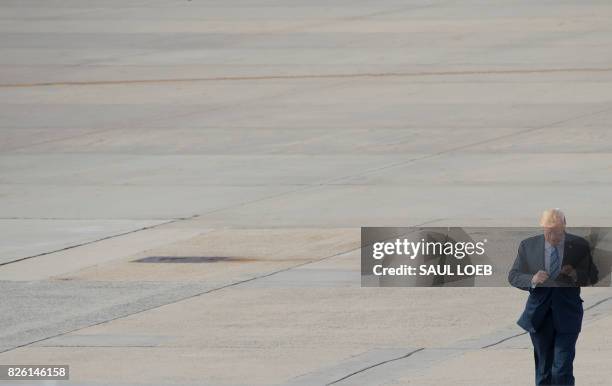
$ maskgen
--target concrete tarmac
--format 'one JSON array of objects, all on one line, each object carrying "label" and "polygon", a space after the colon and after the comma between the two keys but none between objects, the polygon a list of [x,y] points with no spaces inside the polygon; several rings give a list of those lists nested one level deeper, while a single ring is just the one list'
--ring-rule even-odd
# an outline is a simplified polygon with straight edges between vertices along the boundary
[{"label": "concrete tarmac", "polygon": [[[535,226],[542,208],[563,207],[571,226],[611,226],[609,199],[612,195],[612,24],[612,4],[606,1],[406,1],[392,0],[310,1],[38,0],[6,1],[0,4],[0,234],[0,364],[71,364],[71,383],[82,385],[301,385],[524,384],[532,382],[533,366],[529,342],[514,323],[522,309],[526,294],[513,288],[359,288],[359,227],[363,226],[409,226],[426,223],[435,226]],[[612,372],[606,361],[612,353],[606,332],[612,327],[612,292],[606,288],[584,289],[586,316],[575,365],[578,383],[608,385]],[[202,258],[202,263],[139,263],[138,258]]]}]

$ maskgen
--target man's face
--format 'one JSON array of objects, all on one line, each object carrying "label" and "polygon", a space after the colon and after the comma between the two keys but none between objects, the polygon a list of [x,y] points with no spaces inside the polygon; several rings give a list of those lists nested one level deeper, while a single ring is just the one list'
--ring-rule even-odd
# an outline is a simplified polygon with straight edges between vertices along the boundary
[{"label": "man's face", "polygon": [[547,242],[555,247],[562,240],[564,233],[565,228],[564,224],[556,224],[552,226],[543,227],[544,235]]}]

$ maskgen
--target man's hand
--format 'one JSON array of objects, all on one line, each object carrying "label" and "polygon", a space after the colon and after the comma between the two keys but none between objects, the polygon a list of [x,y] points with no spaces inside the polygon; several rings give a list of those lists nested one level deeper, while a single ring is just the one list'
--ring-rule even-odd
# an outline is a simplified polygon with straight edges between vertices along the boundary
[{"label": "man's hand", "polygon": [[544,283],[549,278],[549,274],[546,271],[540,270],[532,277],[532,284],[536,285]]},{"label": "man's hand", "polygon": [[577,273],[573,266],[569,265],[564,265],[561,270],[560,273],[566,275],[570,277],[575,281],[577,281]]}]

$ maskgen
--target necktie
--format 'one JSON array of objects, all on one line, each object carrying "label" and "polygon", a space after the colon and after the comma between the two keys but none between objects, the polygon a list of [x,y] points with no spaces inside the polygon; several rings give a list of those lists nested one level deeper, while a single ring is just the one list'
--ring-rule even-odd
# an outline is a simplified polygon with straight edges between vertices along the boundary
[{"label": "necktie", "polygon": [[549,274],[551,279],[554,280],[558,276],[560,269],[560,261],[558,250],[556,246],[554,246],[552,251],[551,253],[550,270]]}]

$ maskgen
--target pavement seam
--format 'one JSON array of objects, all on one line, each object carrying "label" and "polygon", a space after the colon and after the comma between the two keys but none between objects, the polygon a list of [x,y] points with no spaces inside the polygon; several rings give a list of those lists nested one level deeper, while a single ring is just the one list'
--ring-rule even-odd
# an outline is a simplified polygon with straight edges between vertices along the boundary
[{"label": "pavement seam", "polygon": [[152,225],[139,228],[116,234],[109,235],[104,237],[72,245],[55,250],[50,251],[28,256],[5,262],[0,263],[0,267],[6,265],[15,263],[30,259],[47,255],[72,249],[88,245],[102,241],[119,237],[142,231],[151,229],[159,227],[165,225],[185,220],[191,219],[197,217],[197,215],[193,215],[193,216],[177,218],[157,224]]},{"label": "pavement seam", "polygon": [[[112,122],[99,128],[87,132],[60,138],[47,140],[15,147],[6,150],[11,153],[36,146],[60,142],[77,138],[81,138],[122,129],[131,126],[139,122],[146,122],[155,121],[159,119],[180,118],[184,118],[205,112],[208,113],[221,111],[225,109],[233,109],[243,106],[247,106],[255,102],[259,102],[263,100],[273,99],[290,95],[313,91],[316,91],[345,84],[351,81],[340,81],[305,89],[297,87],[293,87],[283,91],[257,97],[241,100],[216,104],[209,108],[202,110],[201,106],[194,110],[190,111],[171,114],[155,114],[152,116],[143,116],[128,118],[118,122]],[[0,88],[4,88],[1,84]]]},{"label": "pavement seam", "polygon": [[[271,276],[297,268],[329,259],[362,249],[362,244],[357,247],[335,253],[317,259],[311,260],[270,272],[234,282],[200,292],[175,300],[165,303],[156,305],[133,312],[83,326],[29,342],[1,351],[0,354],[37,343],[64,335],[87,328],[103,324],[109,322],[155,309],[165,306],[204,295],[214,292],[246,283]],[[416,226],[422,226],[434,222],[440,221],[440,219],[435,219],[415,225]],[[137,232],[137,230],[131,232]]]},{"label": "pavement seam", "polygon": [[[480,347],[480,349],[486,349],[500,344],[510,340],[527,334],[526,330],[525,332],[523,332],[506,337],[496,342]],[[596,302],[588,307],[584,308],[584,312],[592,309],[608,301],[612,300],[612,296],[607,297]]]},{"label": "pavement seam", "polygon": [[568,73],[585,72],[612,72],[612,67],[587,67],[583,68],[553,68],[506,70],[502,69],[494,70],[470,70],[403,72],[372,72],[350,73],[310,74],[278,75],[229,76],[211,77],[177,78],[147,79],[115,80],[83,81],[65,81],[20,83],[10,83],[0,84],[0,88],[24,88],[58,86],[122,85],[129,84],[146,84],[192,82],[228,81],[275,80],[339,79],[348,78],[368,78],[401,77],[446,76],[481,75],[497,75],[530,74]]},{"label": "pavement seam", "polygon": [[486,349],[497,345],[517,337],[522,336],[527,334],[527,332],[525,331],[523,332],[506,337],[496,342],[480,347],[480,349]]},{"label": "pavement seam", "polygon": [[117,316],[110,319],[90,324],[43,338],[29,342],[1,351],[0,354],[47,340],[58,337],[87,328],[99,325],[123,318],[138,314],[172,304],[204,295],[221,290],[264,278],[296,268],[328,259],[348,253],[361,248],[361,246],[348,250],[335,253],[318,259],[305,262],[278,270],[259,275],[246,279],[233,282],[217,287],[213,288],[169,302],[148,307],[135,312]]},{"label": "pavement seam", "polygon": [[577,119],[612,111],[612,107],[579,115],[556,121],[535,127],[532,127],[515,132],[460,146],[425,155],[425,156],[413,158],[405,161],[396,162],[364,171],[360,173],[330,178],[317,183],[301,186],[295,189],[252,200],[221,208],[211,210],[199,216],[206,215],[233,209],[274,198],[326,187],[340,185],[338,182],[348,179],[365,175],[387,169],[419,161],[437,157],[446,154],[450,154],[457,151],[495,141],[544,129],[549,128],[555,125]]},{"label": "pavement seam", "polygon": [[437,157],[442,155],[449,154],[461,150],[504,139],[522,135],[553,127],[556,125],[578,119],[612,111],[612,107],[579,115],[537,126],[524,129],[511,133],[471,143],[447,149],[419,157],[412,158],[407,160],[397,162],[371,169],[352,175],[329,180],[329,182],[320,184],[323,185],[327,185],[334,181],[341,181],[348,178],[360,177],[369,174],[384,170],[390,169],[419,161]]},{"label": "pavement seam", "polygon": [[408,353],[398,357],[379,362],[356,371],[349,374],[343,377],[326,384],[328,386],[335,384],[355,375],[366,371],[378,366],[388,363],[400,360],[407,358],[416,353],[426,349],[422,347]]},{"label": "pavement seam", "polygon": [[[527,332],[523,332],[518,334],[514,334],[508,337],[502,339],[494,343],[480,347],[468,348],[455,348],[451,346],[430,348],[424,347],[418,349],[406,355],[377,363],[366,367],[360,370],[347,375],[332,382],[325,385],[327,386],[332,385],[340,382],[348,378],[358,374],[363,373],[371,369],[378,367],[387,363],[402,360],[410,357],[414,354],[431,350],[454,350],[458,353],[464,353],[478,351],[489,348],[520,336],[527,334]],[[598,301],[585,309],[585,311],[591,310],[608,301],[612,300],[612,296],[609,296]],[[443,357],[435,361],[435,363],[441,363],[447,359]],[[426,366],[428,367],[432,366],[433,361]]]},{"label": "pavement seam", "polygon": [[605,298],[598,301],[592,305],[584,309],[584,311],[586,311],[594,308],[607,301],[612,300],[612,296]]}]

